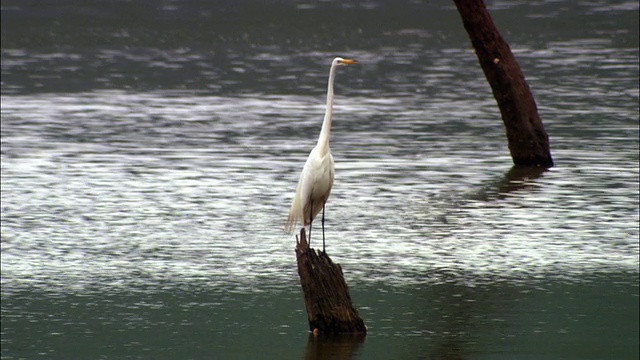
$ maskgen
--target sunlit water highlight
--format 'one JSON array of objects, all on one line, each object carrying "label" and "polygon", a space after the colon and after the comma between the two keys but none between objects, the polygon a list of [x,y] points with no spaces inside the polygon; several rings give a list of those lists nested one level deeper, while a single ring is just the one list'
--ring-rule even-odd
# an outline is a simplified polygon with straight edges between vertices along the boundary
[{"label": "sunlit water highlight", "polygon": [[[315,97],[294,96],[229,98],[157,93],[98,92],[79,96],[3,96],[3,190],[2,194],[3,288],[8,290],[24,281],[60,286],[76,284],[130,281],[148,276],[164,278],[209,278],[221,283],[291,280],[293,240],[282,233],[283,220],[293,193],[299,169],[316,134],[322,109]],[[425,274],[442,271],[472,278],[558,276],[570,278],[588,272],[608,270],[638,270],[638,215],[636,141],[623,141],[614,148],[590,149],[578,139],[568,148],[554,151],[558,166],[546,172],[509,176],[509,161],[498,123],[481,117],[483,112],[490,113],[490,105],[459,104],[456,114],[479,113],[474,121],[440,121],[437,115],[429,118],[428,109],[417,115],[420,104],[352,97],[339,99],[332,143],[337,165],[337,180],[328,209],[327,229],[330,252],[348,268],[351,277],[396,282],[438,280]],[[613,126],[613,130],[626,131],[626,125]],[[372,124],[376,117],[393,117]]]}]

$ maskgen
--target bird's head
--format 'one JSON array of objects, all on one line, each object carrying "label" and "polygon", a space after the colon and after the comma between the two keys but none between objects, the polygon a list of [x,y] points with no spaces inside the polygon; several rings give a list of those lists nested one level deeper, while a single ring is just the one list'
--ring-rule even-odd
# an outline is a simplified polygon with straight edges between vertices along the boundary
[{"label": "bird's head", "polygon": [[337,57],[333,60],[332,65],[349,65],[358,64],[358,61],[351,59],[346,59],[339,57]]}]

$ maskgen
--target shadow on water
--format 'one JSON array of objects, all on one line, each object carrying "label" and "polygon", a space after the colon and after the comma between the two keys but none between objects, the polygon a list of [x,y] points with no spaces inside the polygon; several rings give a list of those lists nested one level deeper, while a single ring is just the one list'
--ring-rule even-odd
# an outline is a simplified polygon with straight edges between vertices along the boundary
[{"label": "shadow on water", "polygon": [[337,334],[328,335],[328,334],[315,335],[310,332],[308,339],[306,351],[305,355],[305,359],[309,360],[322,359],[351,359],[356,358],[366,339],[365,335]]},{"label": "shadow on water", "polygon": [[471,196],[471,199],[490,202],[488,201],[502,200],[517,192],[534,190],[538,186],[535,180],[540,178],[550,169],[543,167],[529,167],[514,165],[501,177],[492,179],[476,193]]}]

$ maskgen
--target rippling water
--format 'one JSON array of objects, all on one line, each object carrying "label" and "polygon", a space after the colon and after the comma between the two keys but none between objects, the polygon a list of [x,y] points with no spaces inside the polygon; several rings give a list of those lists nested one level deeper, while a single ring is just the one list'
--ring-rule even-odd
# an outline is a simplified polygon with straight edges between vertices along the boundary
[{"label": "rippling water", "polygon": [[[372,329],[374,340],[363,346],[363,354],[375,354],[376,336],[416,336],[433,340],[450,330],[425,322],[441,316],[438,306],[426,313],[406,305],[382,306],[396,297],[412,303],[432,287],[428,302],[465,306],[458,296],[484,304],[478,316],[483,327],[501,300],[483,301],[483,291],[513,291],[513,299],[545,287],[543,303],[568,290],[595,299],[590,289],[562,290],[562,284],[592,284],[637,303],[627,312],[637,318],[639,231],[639,173],[637,3],[600,4],[492,3],[495,20],[504,25],[508,16],[521,17],[521,25],[505,31],[534,92],[549,135],[556,167],[545,171],[512,168],[500,115],[451,5],[420,7],[434,25],[421,26],[417,15],[374,27],[384,13],[409,15],[390,4],[341,10],[328,24],[341,26],[333,47],[327,38],[328,30],[308,39],[298,33],[277,35],[249,26],[241,32],[229,21],[213,38],[204,21],[241,15],[245,23],[264,8],[223,7],[218,11],[203,10],[193,23],[182,22],[198,5],[155,10],[156,24],[123,25],[112,20],[113,11],[94,6],[95,33],[73,33],[90,8],[57,11],[75,21],[56,23],[54,17],[2,2],[2,236],[3,358],[22,353],[9,350],[31,341],[12,326],[30,317],[46,323],[32,294],[54,294],[52,314],[69,312],[67,296],[88,296],[110,309],[101,321],[83,315],[70,325],[81,333],[80,319],[105,324],[112,312],[125,334],[114,343],[138,342],[159,350],[164,345],[131,338],[134,330],[166,323],[217,336],[215,353],[235,357],[232,334],[261,332],[251,324],[265,307],[282,318],[267,326],[273,333],[297,333],[290,326],[306,325],[296,282],[294,240],[281,231],[301,168],[318,135],[322,118],[326,77],[333,50],[359,59],[362,65],[339,70],[331,143],[338,173],[327,209],[327,250],[355,286],[354,298]],[[282,30],[325,15],[325,7],[299,5],[295,11],[279,3],[268,11],[293,11],[292,24],[260,23]],[[182,322],[179,307],[189,314],[206,307],[213,323]],[[168,311],[176,318],[142,325],[145,312]],[[30,21],[23,44],[15,41],[15,21]],[[627,339],[637,339],[638,327],[624,317]],[[248,311],[246,323],[223,314],[240,309]],[[357,15],[365,18],[354,30],[344,22]],[[621,288],[608,288],[600,277],[612,276]],[[149,28],[171,23],[159,38]],[[36,34],[56,40],[51,46],[37,40]],[[119,303],[135,304],[124,308],[126,323],[117,307]],[[101,35],[107,36],[103,47],[91,42]],[[583,29],[583,18],[594,20],[593,28]],[[54,324],[44,329],[45,338],[56,332]],[[63,350],[44,339],[44,348]],[[468,344],[493,344],[476,338]],[[579,340],[590,336],[573,330]],[[183,26],[191,39],[178,32]]]},{"label": "rippling water", "polygon": [[[65,284],[69,275],[100,282],[105,274],[118,278],[145,270],[164,276],[208,276],[219,271],[220,281],[257,276],[263,271],[279,273],[290,264],[292,241],[280,232],[301,163],[316,133],[322,111],[313,97],[202,97],[173,94],[132,94],[110,92],[68,96],[3,96],[3,262],[8,266],[2,281],[18,280],[19,270]],[[567,274],[621,267],[632,272],[636,267],[638,245],[637,144],[631,139],[596,149],[582,139],[566,140],[568,149],[554,151],[558,166],[546,172],[512,174],[499,125],[492,119],[448,122],[423,118],[428,112],[418,115],[419,104],[405,105],[399,101],[340,98],[333,140],[338,175],[328,214],[329,242],[333,253],[365,277],[398,276],[400,281],[433,268],[492,275]],[[368,119],[389,114],[394,119],[373,124]],[[621,135],[633,128],[620,124]],[[214,263],[200,256],[205,250]],[[460,106],[455,112],[466,113]]]}]

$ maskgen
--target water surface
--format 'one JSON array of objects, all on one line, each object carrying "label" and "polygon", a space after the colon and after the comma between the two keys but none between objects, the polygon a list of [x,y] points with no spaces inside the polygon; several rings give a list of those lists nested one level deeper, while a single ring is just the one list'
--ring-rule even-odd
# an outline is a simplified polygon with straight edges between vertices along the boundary
[{"label": "water surface", "polygon": [[[494,2],[488,6],[514,51],[533,90],[550,140],[556,167],[530,172],[512,168],[500,115],[452,3],[414,4],[391,2],[336,4],[222,2],[218,8],[197,1],[150,4],[69,1],[49,6],[2,2],[2,358],[203,358],[493,358],[638,358],[639,157],[638,152],[638,3]],[[295,265],[294,240],[281,231],[301,168],[318,135],[322,118],[328,65],[335,54],[357,58],[362,65],[339,69],[331,144],[338,172],[327,210],[327,251],[343,268],[355,303],[371,332],[364,338],[310,337]]]}]

